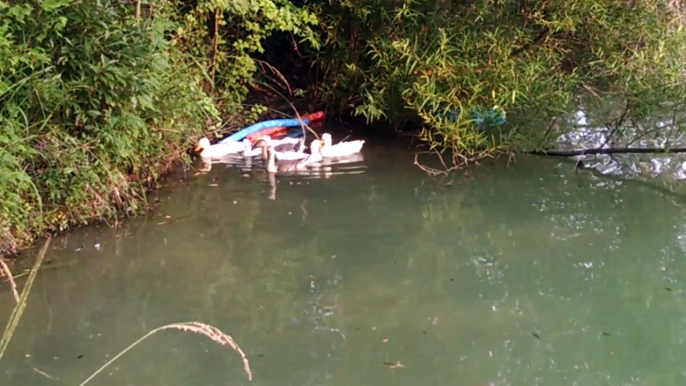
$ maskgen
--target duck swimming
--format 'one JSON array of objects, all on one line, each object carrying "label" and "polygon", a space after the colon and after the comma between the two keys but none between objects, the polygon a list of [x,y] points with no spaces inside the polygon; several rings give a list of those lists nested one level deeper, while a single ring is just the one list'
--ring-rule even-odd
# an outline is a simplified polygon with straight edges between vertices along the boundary
[{"label": "duck swimming", "polygon": [[[263,148],[272,144],[277,153],[276,154],[277,161],[281,158],[292,159],[301,159],[306,157],[308,155],[303,153],[304,156],[288,158],[288,154],[281,157],[279,156],[285,153],[292,152],[294,149],[301,153],[304,148],[302,144],[304,140],[300,140],[295,138],[286,138],[278,140],[273,140],[267,135],[262,137],[261,137],[255,141],[254,145],[251,143],[250,139],[246,138],[242,141],[243,148],[242,155],[247,158],[257,156],[262,154],[264,159],[267,157],[263,150]],[[298,145],[300,146],[298,150]]]},{"label": "duck swimming", "polygon": [[226,155],[239,153],[244,150],[244,145],[238,142],[233,141],[226,143],[218,143],[212,146],[210,142],[206,137],[203,137],[198,143],[195,148],[195,152],[202,150],[199,155],[203,158],[215,158],[222,157]]},{"label": "duck swimming", "polygon": [[321,140],[313,140],[310,146],[311,151],[310,155],[305,154],[305,158],[298,160],[282,160],[277,163],[276,160],[276,152],[273,146],[265,147],[263,151],[267,153],[268,159],[266,167],[268,173],[286,172],[291,171],[304,170],[310,165],[322,161],[322,156],[320,152],[321,144]]},{"label": "duck swimming", "polygon": [[253,147],[252,142],[247,138],[242,141],[244,148],[243,153],[242,153],[244,157],[252,157],[257,156],[263,153],[263,148],[266,144],[264,141],[260,140],[257,141]]},{"label": "duck swimming", "polygon": [[267,141],[273,143],[275,148],[278,152],[282,152],[295,151],[295,152],[304,150],[305,147],[304,142],[304,137],[300,139],[290,137],[286,137],[278,140],[274,140],[267,136]]},{"label": "duck swimming", "polygon": [[270,135],[265,135],[258,138],[255,142],[256,144],[261,141],[263,141],[266,143],[270,143],[274,146],[277,151],[293,151],[298,149],[303,146],[304,138],[300,139],[291,137],[286,137],[279,139],[272,139]]},{"label": "duck swimming", "polygon": [[[275,144],[276,141],[271,140],[269,137],[266,137],[266,142],[273,145],[274,153],[276,161],[300,160],[308,157],[309,155],[304,152],[306,146],[304,144],[304,138],[298,140],[298,139],[291,138],[290,142]],[[263,153],[263,156],[266,161],[267,154]],[[297,141],[294,143],[292,142],[293,140]]]},{"label": "duck swimming", "polygon": [[332,136],[328,133],[324,133],[322,136],[322,141],[323,143],[320,150],[321,155],[327,158],[344,157],[352,155],[360,152],[366,140],[342,141],[334,145],[332,142]]}]

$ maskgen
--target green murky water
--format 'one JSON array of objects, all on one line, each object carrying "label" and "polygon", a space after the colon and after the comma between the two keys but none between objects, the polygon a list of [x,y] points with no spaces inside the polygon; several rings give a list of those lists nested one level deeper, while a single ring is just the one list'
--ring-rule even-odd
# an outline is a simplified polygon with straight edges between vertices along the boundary
[{"label": "green murky water", "polygon": [[[458,385],[462,386],[605,385],[684,385],[686,381],[686,303],[684,299],[686,263],[686,210],[683,202],[636,184],[612,184],[583,172],[575,176],[568,163],[523,157],[513,164],[487,163],[448,183],[432,179],[412,165],[413,157],[406,149],[371,138],[362,162],[334,166],[316,176],[280,176],[274,192],[261,169],[218,165],[172,192],[159,192],[160,207],[153,215],[112,229],[82,229],[55,240],[47,256],[51,262],[37,277],[24,317],[0,367],[0,385],[77,385],[114,355],[152,329],[170,323],[196,320],[211,324],[232,335],[248,356],[256,385]],[[88,384],[95,385],[248,385],[238,354],[202,336],[166,330],[141,343]],[[6,284],[0,286],[0,322],[6,321],[13,302]],[[384,365],[398,361],[405,367]]]}]

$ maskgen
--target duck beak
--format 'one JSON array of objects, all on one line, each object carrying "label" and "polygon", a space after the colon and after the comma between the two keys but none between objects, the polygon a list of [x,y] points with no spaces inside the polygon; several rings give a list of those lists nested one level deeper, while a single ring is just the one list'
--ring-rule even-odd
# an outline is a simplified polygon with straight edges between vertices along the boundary
[{"label": "duck beak", "polygon": [[194,150],[197,154],[198,151],[199,153],[201,149],[202,149],[200,145],[201,144],[196,144],[194,148]]}]

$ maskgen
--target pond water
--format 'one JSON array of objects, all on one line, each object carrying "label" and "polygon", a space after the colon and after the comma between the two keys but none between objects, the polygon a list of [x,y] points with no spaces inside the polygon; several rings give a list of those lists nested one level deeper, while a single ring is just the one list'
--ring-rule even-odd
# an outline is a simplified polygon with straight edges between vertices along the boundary
[{"label": "pond water", "polygon": [[[24,315],[0,367],[0,385],[78,385],[109,359],[154,328],[175,322],[196,321],[210,324],[231,335],[246,354],[255,379],[249,383],[237,353],[200,335],[173,330],[161,331],[142,342],[91,381],[88,385],[456,385],[465,386],[546,385],[685,385],[686,344],[686,208],[684,201],[643,185],[596,178],[588,171],[573,172],[571,163],[532,157],[487,162],[446,179],[431,178],[413,165],[414,153],[383,138],[371,137],[360,162],[335,165],[315,176],[279,176],[274,191],[261,168],[218,164],[176,188],[154,193],[160,207],[148,216],[110,228],[84,228],[54,240],[46,257],[50,261],[37,277]],[[0,322],[5,323],[14,304],[6,283],[0,283]]]}]

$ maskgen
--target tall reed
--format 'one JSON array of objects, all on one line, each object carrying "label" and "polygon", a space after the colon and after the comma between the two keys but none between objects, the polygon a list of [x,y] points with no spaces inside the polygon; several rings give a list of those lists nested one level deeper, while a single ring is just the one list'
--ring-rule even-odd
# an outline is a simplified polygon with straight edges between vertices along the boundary
[{"label": "tall reed", "polygon": [[1,360],[13,335],[26,306],[29,294],[35,278],[42,263],[52,238],[49,236],[45,243],[41,249],[31,270],[28,279],[14,308],[4,332],[0,341],[0,360]]}]

